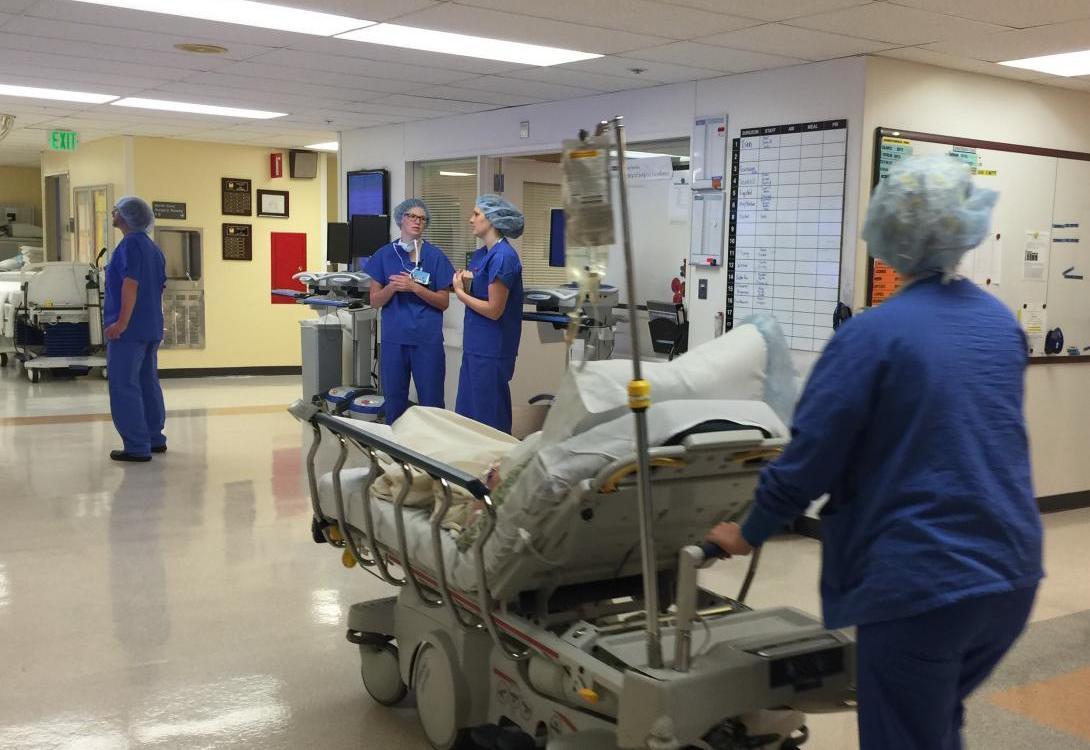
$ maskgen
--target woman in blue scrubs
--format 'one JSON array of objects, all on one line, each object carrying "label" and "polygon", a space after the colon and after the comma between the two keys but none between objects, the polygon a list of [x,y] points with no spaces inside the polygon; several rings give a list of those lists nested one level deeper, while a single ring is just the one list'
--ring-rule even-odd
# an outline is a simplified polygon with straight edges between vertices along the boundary
[{"label": "woman in blue scrubs", "polygon": [[393,216],[400,229],[400,238],[381,248],[368,259],[363,269],[372,279],[370,298],[373,306],[381,309],[381,347],[379,360],[381,385],[385,401],[386,424],[394,423],[408,407],[410,379],[415,383],[419,404],[425,406],[444,408],[445,355],[442,325],[443,315],[449,304],[449,291],[455,270],[441,249],[422,239],[430,217],[426,203],[414,198],[403,201],[395,208]]},{"label": "woman in blue scrubs", "polygon": [[911,158],[897,164],[873,193],[863,233],[871,255],[892,265],[907,281],[897,296],[841,325],[815,366],[795,411],[791,442],[781,457],[762,474],[750,514],[743,524],[719,524],[708,536],[729,554],[747,555],[826,492],[831,497],[822,510],[823,564],[821,585],[825,623],[830,629],[857,625],[858,718],[861,750],[944,750],[960,748],[965,698],[985,680],[1025,627],[1042,571],[1042,529],[1033,489],[1023,410],[1023,380],[1029,347],[1016,319],[1000,300],[954,272],[961,257],[987,235],[997,193],[974,186],[967,165],[946,156]]},{"label": "woman in blue scrubs", "polygon": [[474,235],[485,244],[472,255],[467,271],[455,273],[454,291],[466,307],[463,334],[463,356],[457,393],[456,412],[507,433],[511,433],[512,423],[510,381],[513,376],[521,335],[523,298],[522,265],[519,256],[507,239],[521,236],[524,226],[524,215],[511,203],[497,194],[479,197],[469,222]]},{"label": "woman in blue scrubs", "polygon": [[133,196],[125,196],[118,200],[112,212],[112,224],[125,235],[112,253],[106,271],[103,317],[107,342],[107,368],[112,419],[123,441],[123,450],[111,451],[110,458],[119,461],[142,462],[151,460],[151,454],[166,452],[164,400],[157,373],[157,353],[164,331],[162,296],[166,280],[164,255],[148,234],[153,223],[152,209],[144,200]]}]

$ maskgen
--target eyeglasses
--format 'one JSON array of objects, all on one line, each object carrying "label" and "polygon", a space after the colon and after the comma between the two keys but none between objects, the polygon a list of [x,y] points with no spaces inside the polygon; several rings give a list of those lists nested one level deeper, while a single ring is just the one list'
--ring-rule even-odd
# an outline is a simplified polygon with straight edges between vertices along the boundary
[{"label": "eyeglasses", "polygon": [[422,222],[426,222],[428,218],[424,215],[414,214],[405,214],[404,217],[406,219],[414,220]]}]

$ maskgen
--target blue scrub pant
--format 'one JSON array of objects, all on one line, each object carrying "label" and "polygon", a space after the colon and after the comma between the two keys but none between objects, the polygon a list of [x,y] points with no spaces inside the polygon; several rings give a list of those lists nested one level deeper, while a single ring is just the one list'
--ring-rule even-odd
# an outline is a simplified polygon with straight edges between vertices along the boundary
[{"label": "blue scrub pant", "polygon": [[510,384],[515,368],[515,358],[499,358],[463,353],[455,412],[509,434],[512,427],[512,412]]},{"label": "blue scrub pant", "polygon": [[971,598],[908,618],[858,626],[857,655],[858,720],[861,750],[960,750],[964,709],[963,702],[990,674],[1026,626],[1036,591],[1036,585],[1015,591]]},{"label": "blue scrub pant", "polygon": [[415,384],[419,405],[445,408],[445,351],[442,344],[414,345],[383,343],[380,352],[380,376],[385,405],[386,424],[392,424],[408,409],[410,377]]},{"label": "blue scrub pant", "polygon": [[126,453],[142,456],[150,455],[151,448],[166,445],[163,429],[165,424],[165,407],[157,371],[157,352],[160,341],[128,341],[114,340],[107,344],[107,366],[111,413],[114,424],[123,441],[123,448]]}]

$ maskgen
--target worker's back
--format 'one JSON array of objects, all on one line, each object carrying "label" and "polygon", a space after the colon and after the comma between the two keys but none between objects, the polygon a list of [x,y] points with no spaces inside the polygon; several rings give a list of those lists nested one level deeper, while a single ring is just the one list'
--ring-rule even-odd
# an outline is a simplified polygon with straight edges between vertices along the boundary
[{"label": "worker's back", "polygon": [[855,393],[869,413],[856,437],[828,435],[829,440],[852,439],[851,458],[823,515],[826,542],[823,587],[827,617],[833,624],[860,623],[903,617],[972,596],[1014,589],[1034,583],[1041,575],[1041,525],[1033,491],[1023,411],[1023,383],[1027,352],[1025,338],[1012,314],[997,299],[965,279],[945,283],[937,276],[915,283],[887,302],[849,322],[833,339],[839,356],[852,358],[865,368],[874,368],[866,393]]}]

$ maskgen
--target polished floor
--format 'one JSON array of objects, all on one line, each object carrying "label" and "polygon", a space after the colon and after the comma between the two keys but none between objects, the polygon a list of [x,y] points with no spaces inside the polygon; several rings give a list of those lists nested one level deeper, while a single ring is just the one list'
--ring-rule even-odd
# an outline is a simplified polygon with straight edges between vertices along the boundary
[{"label": "polished floor", "polygon": [[[145,748],[426,748],[412,708],[382,709],[363,693],[354,649],[344,641],[344,618],[349,604],[384,594],[384,586],[358,570],[344,570],[335,552],[312,544],[300,462],[300,428],[283,410],[298,391],[296,378],[238,378],[165,381],[169,451],[148,464],[118,465],[105,458],[120,443],[109,420],[105,383],[92,378],[31,384],[11,367],[0,370],[0,663],[0,749],[114,750]],[[1090,598],[1085,540],[1090,536],[1090,509],[1046,516],[1048,571],[1030,628],[1007,662],[970,705],[967,735],[969,748],[1090,748],[1086,703],[1090,690]],[[818,545],[809,539],[785,538],[769,543],[751,599],[754,605],[787,604],[817,612]],[[851,750],[858,746],[851,714],[811,717],[811,750]],[[706,574],[707,585],[730,593],[741,581],[741,565],[725,561]]]}]

